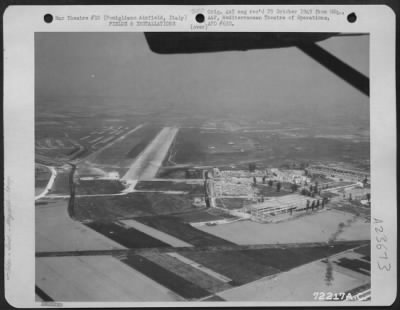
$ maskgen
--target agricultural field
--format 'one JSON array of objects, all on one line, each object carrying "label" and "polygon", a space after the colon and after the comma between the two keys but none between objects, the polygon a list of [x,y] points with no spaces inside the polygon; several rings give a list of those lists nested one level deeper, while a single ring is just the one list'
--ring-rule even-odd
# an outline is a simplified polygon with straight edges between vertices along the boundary
[{"label": "agricultural field", "polygon": [[319,261],[315,261],[292,269],[286,272],[279,273],[276,277],[270,278],[266,277],[253,282],[248,283],[242,286],[233,288],[222,292],[217,295],[227,301],[289,301],[293,302],[306,301],[310,302],[314,300],[313,292],[345,292],[363,285],[370,281],[367,279],[362,279],[354,277],[346,272],[342,272],[334,268],[332,270],[325,264]]},{"label": "agricultural field", "polygon": [[51,176],[51,172],[50,169],[45,166],[40,165],[36,164],[35,167],[35,189],[39,190],[39,191],[44,189],[47,185],[49,181]]},{"label": "agricultural field", "polygon": [[134,228],[130,227],[129,228],[123,225],[119,225],[118,223],[97,221],[95,222],[86,223],[86,225],[97,232],[118,243],[128,248],[144,248],[165,247],[169,246],[169,245],[142,232]]},{"label": "agricultural field", "polygon": [[174,217],[179,218],[182,222],[187,223],[196,223],[201,222],[214,221],[226,219],[236,219],[236,217],[219,209],[213,208],[205,210],[204,209],[200,210],[196,210],[189,212],[180,213],[174,214]]},{"label": "agricultural field", "polygon": [[86,195],[107,194],[114,194],[119,193],[126,188],[120,180],[113,180],[96,179],[92,180],[79,180],[79,182],[75,184],[75,195]]},{"label": "agricultural field", "polygon": [[121,220],[117,222],[119,224],[126,228],[133,228],[142,232],[146,234],[146,235],[150,235],[154,238],[163,242],[173,247],[191,247],[192,245],[172,236],[151,227],[143,224],[139,222],[132,219],[127,219],[129,220]]},{"label": "agricultural field", "polygon": [[91,229],[78,221],[71,219],[68,210],[68,199],[49,199],[43,198],[35,202],[35,246],[36,252],[51,251],[68,251],[114,249],[123,249],[124,247],[118,243]]},{"label": "agricultural field", "polygon": [[146,225],[150,226],[167,234],[173,236],[195,246],[222,245],[229,245],[233,244],[233,243],[208,233],[206,233],[193,227],[189,224],[182,222],[178,217],[172,216],[150,216],[146,217],[139,217],[134,219]]},{"label": "agricultural field", "polygon": [[53,185],[49,192],[50,195],[69,195],[70,193],[70,180],[71,168],[66,166],[65,167],[59,168],[57,170],[57,174]]},{"label": "agricultural field", "polygon": [[158,283],[172,291],[188,300],[197,299],[210,295],[210,292],[174,273],[169,270],[162,267],[148,259],[142,256],[136,255],[128,255],[128,257],[121,260],[126,264],[136,270],[140,272],[154,281]]},{"label": "agricultural field", "polygon": [[236,133],[221,131],[216,131],[193,129],[186,129],[179,132],[173,149],[170,151],[173,155],[170,162],[178,164],[185,164],[189,163],[198,164],[206,164],[220,161],[222,165],[224,157],[226,162],[226,159],[231,157],[237,159],[245,159],[248,152],[255,149],[255,145],[250,139],[241,137]]},{"label": "agricultural field", "polygon": [[204,186],[202,182],[196,182],[188,183],[190,182],[166,181],[140,181],[136,184],[135,189],[137,191],[175,191],[184,192],[191,195],[204,195]]},{"label": "agricultural field", "polygon": [[371,248],[370,244],[363,246],[358,248],[353,251],[362,255],[364,255],[365,258],[369,261],[370,261],[371,252]]},{"label": "agricultural field", "polygon": [[79,257],[41,257],[36,259],[36,284],[39,289],[47,293],[53,300],[60,302],[85,302],[96,301],[113,302],[118,301],[122,302],[137,301],[179,301],[184,299],[137,270],[132,268],[115,258],[110,256],[81,256]]},{"label": "agricultural field", "polygon": [[[174,167],[176,166],[162,166],[157,173],[156,177],[158,178],[171,179],[190,179],[187,175],[187,171],[189,167],[190,166],[184,167],[180,166]],[[198,170],[197,171],[194,178],[200,179],[204,176],[202,176],[202,171]]]},{"label": "agricultural field", "polygon": [[229,250],[215,250],[209,251],[205,250],[199,251],[182,249],[178,251],[182,255],[219,273],[233,280],[232,285],[240,285],[257,280],[264,277],[280,273],[310,262],[328,257],[332,255],[355,247],[355,244],[339,244],[335,245],[314,245],[278,248],[272,248]]},{"label": "agricultural field", "polygon": [[170,253],[164,253],[150,252],[150,251],[139,254],[142,256],[156,264],[194,284],[211,293],[215,293],[232,287],[231,283],[231,279],[225,277],[219,274],[214,271],[208,270],[204,270],[203,266],[194,265],[187,262],[174,257],[178,253],[171,253],[175,255],[171,255]]},{"label": "agricultural field", "polygon": [[215,199],[216,206],[222,208],[230,210],[239,209],[240,209],[249,205],[253,204],[254,202],[248,199],[244,198],[219,198]]},{"label": "agricultural field", "polygon": [[164,215],[192,211],[196,208],[192,205],[193,201],[193,196],[182,194],[168,194],[156,192],[135,192],[124,195],[89,197],[76,197],[74,203],[75,213],[78,220],[112,220],[116,219],[140,217],[152,215]]},{"label": "agricultural field", "polygon": [[246,220],[227,224],[212,226],[204,226],[198,227],[198,229],[221,238],[225,239],[238,244],[263,244],[317,242],[327,242],[333,239],[338,240],[370,240],[370,223],[366,219],[350,213],[334,210],[323,210],[312,214],[306,215],[283,222],[263,224]]},{"label": "agricultural field", "polygon": [[370,155],[369,145],[369,141],[360,141],[354,142],[348,139],[342,139],[307,136],[281,136],[278,131],[271,133],[267,131],[263,132],[257,131],[253,132],[249,131],[224,131],[192,129],[180,130],[173,150],[171,162],[178,164],[203,165],[212,165],[219,166],[229,164],[236,164],[245,161],[263,161],[268,160],[268,165],[278,166],[288,160],[305,161],[340,161],[357,164],[358,161],[368,160]]},{"label": "agricultural field", "polygon": [[256,249],[244,250],[243,253],[251,257],[256,261],[260,263],[266,264],[282,271],[287,271],[297,266],[305,264],[310,262],[316,260],[328,257],[336,253],[344,251],[354,247],[354,244],[339,244],[335,245],[313,246],[301,246],[290,248]]},{"label": "agricultural field", "polygon": [[180,254],[225,276],[232,280],[231,284],[235,286],[244,284],[258,279],[262,277],[272,275],[278,273],[279,270],[268,265],[256,261],[249,256],[244,254],[239,250],[232,250],[228,251],[179,251]]}]

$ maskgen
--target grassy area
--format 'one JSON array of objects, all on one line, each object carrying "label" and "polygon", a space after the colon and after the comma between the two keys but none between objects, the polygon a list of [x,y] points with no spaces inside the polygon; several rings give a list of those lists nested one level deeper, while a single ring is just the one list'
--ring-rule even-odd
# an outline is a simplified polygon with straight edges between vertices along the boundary
[{"label": "grassy area", "polygon": [[185,182],[162,181],[139,181],[135,187],[136,190],[145,190],[168,191],[184,191],[190,193],[188,194],[204,195],[204,184],[189,184]]},{"label": "grassy area", "polygon": [[48,183],[51,176],[51,172],[49,168],[39,165],[35,165],[35,187],[38,188],[46,187]]},{"label": "grassy area", "polygon": [[179,218],[172,216],[154,216],[150,217],[140,217],[135,219],[144,224],[152,227],[184,241],[195,246],[221,245],[234,244],[223,239],[204,232],[196,229],[190,225],[182,222]]},{"label": "grassy area", "polygon": [[275,182],[272,186],[268,186],[268,184],[259,184],[255,185],[257,190],[259,194],[266,197],[277,197],[287,195],[291,193],[290,188],[287,184],[286,186],[285,183],[282,183],[282,186],[279,192],[278,192],[276,188],[276,184]]},{"label": "grassy area", "polygon": [[79,184],[75,185],[76,195],[82,195],[103,194],[112,194],[121,192],[125,188],[123,184],[118,180],[79,180]]},{"label": "grassy area", "polygon": [[153,280],[181,296],[187,299],[196,299],[204,297],[210,295],[210,292],[204,289],[168,270],[145,258],[145,257],[137,255],[129,255],[127,258],[122,260],[123,262],[142,273]]},{"label": "grassy area", "polygon": [[343,211],[359,216],[366,217],[366,218],[370,216],[371,212],[370,208],[364,206],[360,203],[356,201],[343,201],[341,202],[333,203],[333,208],[338,210]]},{"label": "grassy area", "polygon": [[168,247],[169,245],[142,232],[133,228],[126,228],[111,222],[94,222],[85,224],[89,227],[124,246],[128,248],[143,248],[164,247]]},{"label": "grassy area", "polygon": [[304,247],[282,248],[257,249],[243,250],[219,251],[195,251],[180,250],[181,254],[232,279],[235,285],[240,285],[251,282],[263,277],[285,271],[304,264],[333,255],[334,254],[354,247],[354,245],[341,245]]},{"label": "grassy area", "polygon": [[157,178],[161,178],[178,179],[182,179],[186,178],[186,172],[185,174],[186,168],[169,168],[161,167],[157,173]]},{"label": "grassy area", "polygon": [[150,252],[141,254],[143,256],[155,263],[187,280],[208,291],[215,293],[219,291],[227,289],[231,287],[231,285],[223,282],[183,262],[165,253],[155,253],[148,251]]},{"label": "grassy area", "polygon": [[81,220],[91,219],[92,220],[109,220],[127,218],[146,216],[153,215],[168,214],[193,211],[195,207],[192,206],[193,197],[189,195],[185,195],[157,193],[131,193],[126,195],[116,196],[84,197],[77,197],[74,204],[76,217]]},{"label": "grassy area", "polygon": [[279,272],[279,270],[266,264],[260,263],[240,251],[231,251],[182,251],[179,253],[233,280],[233,285],[241,285],[258,279],[262,277],[274,274]]},{"label": "grassy area", "polygon": [[70,193],[70,171],[68,170],[66,171],[60,171],[58,172],[51,190],[49,192],[50,194],[69,195]]},{"label": "grassy area", "polygon": [[370,245],[365,245],[367,246],[364,246],[354,250],[354,252],[361,254],[365,256],[370,257],[371,253],[371,249]]},{"label": "grassy area", "polygon": [[339,244],[341,245],[307,247],[303,247],[280,249],[264,249],[246,250],[241,253],[243,253],[260,263],[271,266],[282,271],[286,271],[293,268],[310,262],[319,259],[331,256],[336,253],[341,252],[354,247],[354,245]]},{"label": "grassy area", "polygon": [[[176,163],[183,164],[187,163],[216,165],[231,162],[235,162],[252,159],[278,158],[282,161],[288,160],[325,161],[337,161],[352,162],[356,159],[360,161],[369,159],[370,153],[370,146],[369,142],[365,142],[353,143],[351,140],[314,137],[287,137],[283,138],[278,135],[271,135],[266,133],[244,132],[202,131],[199,129],[189,129],[180,131],[177,137],[175,149],[176,153],[173,159]],[[253,143],[259,143],[257,147]],[[235,144],[228,144],[231,142]]]},{"label": "grassy area", "polygon": [[216,201],[216,206],[219,207],[231,210],[235,209],[239,209],[244,207],[253,203],[251,200],[244,198],[217,198]]},{"label": "grassy area", "polygon": [[239,134],[223,131],[204,131],[197,129],[186,129],[180,131],[177,136],[175,147],[176,154],[173,157],[173,161],[177,163],[220,163],[226,162],[227,157],[238,160],[239,159],[245,159],[248,151],[255,149],[254,144],[251,140],[244,137],[242,139]]},{"label": "grassy area", "polygon": [[179,218],[182,221],[186,223],[202,222],[219,220],[228,218],[230,219],[235,218],[235,217],[227,213],[225,213],[217,209],[209,209],[207,210],[195,210],[190,212],[186,212],[178,214],[174,214],[174,218],[175,217]]}]

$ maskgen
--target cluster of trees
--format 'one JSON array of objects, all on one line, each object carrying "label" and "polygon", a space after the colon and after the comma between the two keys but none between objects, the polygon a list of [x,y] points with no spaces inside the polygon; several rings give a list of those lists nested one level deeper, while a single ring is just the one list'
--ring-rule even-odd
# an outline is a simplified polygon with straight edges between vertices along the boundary
[{"label": "cluster of trees", "polygon": [[311,203],[310,200],[307,200],[306,203],[306,210],[310,209],[312,210],[320,208],[318,207],[324,208],[327,203],[330,200],[326,197],[324,197],[324,198],[316,200],[313,200]]},{"label": "cluster of trees", "polygon": [[249,170],[250,172],[254,172],[256,169],[256,164],[254,163],[249,163]]},{"label": "cluster of trees", "polygon": [[315,197],[315,193],[311,191],[306,189],[307,188],[304,188],[300,191],[301,195],[311,197]]},{"label": "cluster of trees", "polygon": [[[328,188],[328,186],[327,185],[323,186],[320,186],[318,182],[315,182],[313,186],[311,183],[308,187],[309,188],[305,187],[303,188],[300,193],[305,196],[314,197],[318,194],[319,195],[321,194],[321,190],[324,189]],[[306,186],[308,185],[306,184],[305,184]]]},{"label": "cluster of trees", "polygon": [[[276,191],[279,192],[280,192],[282,185],[280,181],[277,181],[276,184]],[[273,181],[271,180],[268,181],[268,186],[271,187],[273,186]]]},{"label": "cluster of trees", "polygon": [[[279,192],[280,192],[282,185],[283,184],[279,181],[276,181],[276,191]],[[270,179],[269,181],[268,179],[268,185],[269,187],[273,187],[274,183],[274,181]],[[256,179],[257,178],[253,177],[253,182],[255,186],[257,184]],[[262,179],[262,183],[265,184],[266,178],[266,177],[265,175]]]}]

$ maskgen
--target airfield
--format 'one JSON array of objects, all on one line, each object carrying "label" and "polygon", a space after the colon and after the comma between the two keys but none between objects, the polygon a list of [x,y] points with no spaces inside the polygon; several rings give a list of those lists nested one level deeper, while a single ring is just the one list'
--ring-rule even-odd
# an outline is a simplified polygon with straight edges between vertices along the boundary
[{"label": "airfield", "polygon": [[[363,132],[351,133],[358,139],[356,143],[337,128],[315,136],[309,129],[264,123],[252,124],[227,120],[211,122],[207,120],[197,126],[172,120],[163,124],[142,117],[137,121],[103,120],[66,125],[67,119],[55,124],[45,118],[37,124],[35,210],[36,240],[36,299],[47,301],[246,301],[313,300],[312,292],[326,290],[345,292],[361,292],[367,300],[370,281],[370,227],[369,208],[356,201],[341,198],[352,190],[355,199],[357,183],[318,178],[319,184],[330,184],[332,189],[326,191],[326,197],[333,197],[326,206],[300,213],[290,219],[268,223],[256,222],[248,212],[248,206],[261,203],[253,199],[269,199],[293,195],[290,182],[282,178],[282,191],[276,192],[277,176],[270,175],[274,185],[263,184],[262,177],[270,167],[279,167],[281,172],[301,170],[315,162],[334,162],[359,169],[368,167],[369,143]],[[205,171],[212,171],[217,166],[222,176],[213,178],[211,186],[221,186],[213,194],[210,207],[205,204]],[[249,172],[249,162],[257,165],[256,172]],[[52,137],[45,137],[44,132],[49,132],[49,127],[54,128]],[[316,199],[325,197],[322,191]]]}]

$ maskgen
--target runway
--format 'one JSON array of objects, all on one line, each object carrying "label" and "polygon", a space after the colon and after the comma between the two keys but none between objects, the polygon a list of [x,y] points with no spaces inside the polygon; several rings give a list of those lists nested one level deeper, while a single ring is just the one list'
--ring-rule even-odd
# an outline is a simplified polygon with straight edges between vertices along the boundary
[{"label": "runway", "polygon": [[171,145],[179,129],[174,127],[164,127],[151,142],[135,160],[130,168],[127,172],[121,179],[128,181],[139,180],[153,179],[161,166],[163,161],[166,156]]}]

